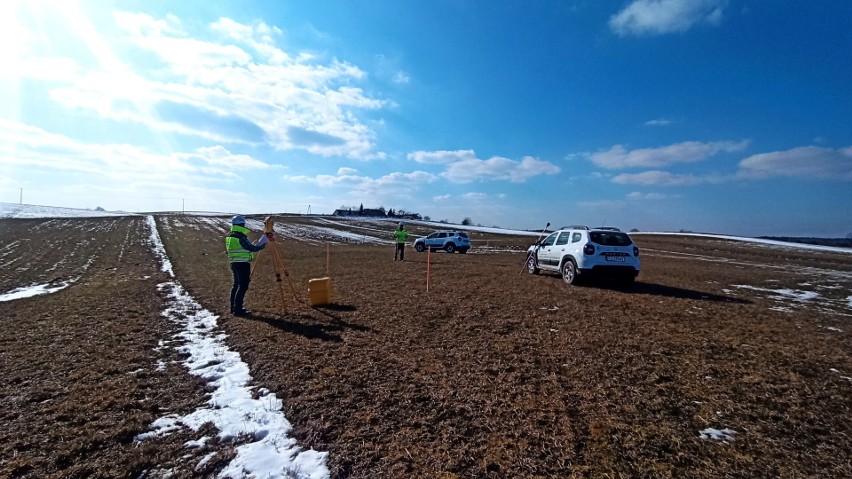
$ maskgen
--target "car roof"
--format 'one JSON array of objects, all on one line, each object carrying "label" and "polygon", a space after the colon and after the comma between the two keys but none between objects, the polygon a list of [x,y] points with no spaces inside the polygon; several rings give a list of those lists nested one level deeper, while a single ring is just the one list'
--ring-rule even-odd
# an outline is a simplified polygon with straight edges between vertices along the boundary
[{"label": "car roof", "polygon": [[568,225],[563,227],[556,231],[576,230],[591,231],[600,231],[617,232],[621,232],[620,228],[609,226],[602,226],[591,228],[587,226],[583,225]]}]

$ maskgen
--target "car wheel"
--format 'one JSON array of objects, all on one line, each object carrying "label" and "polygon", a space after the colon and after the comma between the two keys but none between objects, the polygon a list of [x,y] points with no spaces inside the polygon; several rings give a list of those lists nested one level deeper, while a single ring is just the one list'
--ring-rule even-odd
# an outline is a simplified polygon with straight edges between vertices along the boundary
[{"label": "car wheel", "polygon": [[575,283],[577,276],[576,271],[576,267],[573,261],[569,259],[566,259],[563,264],[561,272],[563,279],[565,283],[570,285]]},{"label": "car wheel", "polygon": [[418,243],[414,245],[415,250],[419,253],[423,253],[421,252],[425,251],[425,247],[423,243]]},{"label": "car wheel", "polygon": [[531,254],[528,257],[526,265],[528,274],[539,274],[540,270],[537,266],[537,261],[535,255]]},{"label": "car wheel", "polygon": [[455,245],[452,243],[448,243],[445,248],[447,252],[451,254],[455,252]]}]

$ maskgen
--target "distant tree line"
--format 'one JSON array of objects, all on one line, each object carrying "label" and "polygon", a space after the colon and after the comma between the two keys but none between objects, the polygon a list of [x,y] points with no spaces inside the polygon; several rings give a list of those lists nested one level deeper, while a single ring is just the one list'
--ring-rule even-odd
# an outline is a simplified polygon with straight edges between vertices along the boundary
[{"label": "distant tree line", "polygon": [[403,209],[394,210],[393,208],[385,209],[383,205],[378,208],[366,208],[361,204],[358,206],[342,206],[334,211],[333,216],[378,217],[419,220],[423,218],[419,213],[407,211]]}]

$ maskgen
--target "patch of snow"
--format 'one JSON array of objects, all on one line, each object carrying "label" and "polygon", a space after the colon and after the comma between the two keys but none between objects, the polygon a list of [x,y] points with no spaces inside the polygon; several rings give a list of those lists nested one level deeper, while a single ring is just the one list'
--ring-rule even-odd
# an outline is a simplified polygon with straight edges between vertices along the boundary
[{"label": "patch of snow", "polygon": [[122,212],[98,211],[92,210],[44,206],[7,203],[0,203],[0,218],[54,218],[77,217],[81,218],[86,217],[100,217],[123,216],[133,215],[132,213]]},{"label": "patch of snow", "polygon": [[166,273],[173,278],[175,277],[171,263],[166,254],[163,244],[157,231],[156,223],[153,216],[148,216],[146,220],[150,230],[149,243],[150,243],[155,254],[160,259],[161,267],[161,271]]},{"label": "patch of snow", "polygon": [[726,442],[730,442],[735,440],[734,436],[739,433],[731,429],[727,428],[720,430],[712,428],[707,428],[699,432],[701,439],[708,440],[713,440]]},{"label": "patch of snow", "polygon": [[769,298],[777,300],[783,300],[787,299],[803,303],[820,297],[819,293],[811,291],[794,290],[785,288],[779,289],[772,289],[756,287],[748,285],[731,285],[738,288],[772,293]]},{"label": "patch of snow", "polygon": [[196,466],[195,471],[196,472],[200,472],[213,457],[215,457],[216,453],[217,452],[211,452],[202,458]]},{"label": "patch of snow", "polygon": [[[187,355],[184,365],[194,374],[208,381],[209,396],[208,405],[185,416],[171,414],[156,420],[151,426],[152,431],[138,435],[135,440],[142,441],[162,436],[186,427],[196,431],[204,424],[212,422],[219,431],[219,438],[224,441],[237,441],[236,455],[220,474],[221,477],[241,478],[258,477],[278,477],[306,479],[326,478],[330,476],[326,463],[328,453],[301,449],[289,435],[292,427],[281,411],[283,402],[273,394],[264,394],[257,399],[253,398],[250,371],[238,353],[228,349],[224,342],[226,336],[217,330],[217,316],[202,308],[174,279],[159,286],[168,293],[169,306],[162,314],[184,327],[176,337],[183,341],[177,350]],[[152,247],[162,264],[162,268],[171,278],[175,277],[152,216],[148,216]]]},{"label": "patch of snow", "polygon": [[758,238],[742,237],[725,235],[693,233],[665,232],[631,232],[630,235],[663,235],[703,237],[735,241],[747,242],[770,246],[794,249],[805,249],[839,253],[847,253],[852,254],[852,248],[835,247],[800,243],[786,242],[782,241]]},{"label": "patch of snow", "polygon": [[195,440],[191,440],[184,443],[184,446],[190,448],[203,448],[209,440],[210,438],[209,436],[205,436]]},{"label": "patch of snow", "polygon": [[355,233],[332,228],[317,226],[312,226],[308,228],[319,232],[321,237],[327,237],[335,238],[335,237],[346,240],[347,242],[358,243],[392,244],[392,239],[382,239],[372,236]]},{"label": "patch of snow", "polygon": [[57,292],[69,286],[78,280],[80,278],[76,278],[65,281],[59,282],[52,282],[44,284],[31,285],[14,289],[4,294],[0,295],[0,302],[8,301]]}]

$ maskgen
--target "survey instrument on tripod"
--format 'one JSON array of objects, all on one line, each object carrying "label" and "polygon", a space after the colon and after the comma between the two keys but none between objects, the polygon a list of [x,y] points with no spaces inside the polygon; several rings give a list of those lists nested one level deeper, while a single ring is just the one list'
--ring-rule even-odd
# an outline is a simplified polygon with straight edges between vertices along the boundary
[{"label": "survey instrument on tripod", "polygon": [[[262,256],[271,256],[275,273],[275,279],[278,284],[278,288],[281,295],[282,302],[286,305],[287,301],[283,283],[286,281],[295,301],[299,303],[303,302],[298,296],[289,277],[289,273],[282,253],[278,247],[277,241],[274,238],[274,219],[271,215],[264,219],[264,233],[269,240],[265,249],[271,252],[267,255]],[[260,262],[256,261],[252,269],[252,275]],[[258,260],[263,252],[262,250],[258,255]]]},{"label": "survey instrument on tripod", "polygon": [[534,251],[526,256],[524,262],[524,266],[520,273],[522,273],[526,270],[531,267],[530,264],[531,261],[534,268],[536,264],[537,266],[538,256],[537,258],[538,251],[541,246],[541,240],[550,225],[550,222],[547,222],[546,226],[545,226],[534,244],[535,248]]}]

